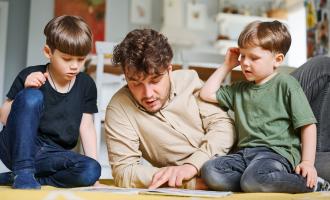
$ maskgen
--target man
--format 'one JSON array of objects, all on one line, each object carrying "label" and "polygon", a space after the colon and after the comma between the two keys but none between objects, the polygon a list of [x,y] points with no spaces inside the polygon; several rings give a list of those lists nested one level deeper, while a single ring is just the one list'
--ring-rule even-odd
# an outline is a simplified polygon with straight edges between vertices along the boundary
[{"label": "man", "polygon": [[[122,66],[128,84],[114,95],[107,108],[105,124],[107,145],[110,163],[113,171],[113,175],[116,185],[122,187],[142,187],[157,188],[162,186],[181,187],[192,189],[202,189],[206,188],[199,176],[200,169],[206,161],[217,155],[226,155],[234,143],[235,137],[233,122],[228,115],[214,104],[203,102],[199,97],[199,91],[203,84],[196,72],[187,70],[172,71],[171,61],[173,56],[173,52],[166,38],[158,32],[148,29],[131,31],[120,44],[114,48],[113,62]],[[142,157],[149,161],[152,166],[144,165],[140,162]]]}]

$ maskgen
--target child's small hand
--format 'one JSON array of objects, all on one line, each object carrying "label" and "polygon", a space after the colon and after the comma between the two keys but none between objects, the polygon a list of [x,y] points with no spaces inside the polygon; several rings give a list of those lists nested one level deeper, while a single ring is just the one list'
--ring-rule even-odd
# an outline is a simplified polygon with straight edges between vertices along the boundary
[{"label": "child's small hand", "polygon": [[295,169],[295,172],[298,174],[300,174],[307,179],[307,187],[312,188],[316,185],[317,179],[317,172],[314,166],[314,165],[307,161],[302,161],[300,164],[299,163]]},{"label": "child's small hand", "polygon": [[225,67],[226,66],[231,70],[236,67],[240,64],[238,59],[240,55],[240,51],[239,48],[235,47],[231,47],[227,50],[224,63]]},{"label": "child's small hand", "polygon": [[34,72],[30,74],[29,74],[26,79],[24,84],[25,88],[38,88],[42,86],[46,81],[48,77],[48,73],[46,71],[45,73],[39,72]]}]

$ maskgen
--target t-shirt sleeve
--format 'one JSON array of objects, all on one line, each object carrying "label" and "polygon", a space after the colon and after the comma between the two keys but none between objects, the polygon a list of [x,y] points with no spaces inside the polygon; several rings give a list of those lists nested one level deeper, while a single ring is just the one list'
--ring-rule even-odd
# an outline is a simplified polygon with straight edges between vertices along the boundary
[{"label": "t-shirt sleeve", "polygon": [[87,77],[87,84],[84,97],[83,113],[96,113],[98,112],[97,103],[97,91],[95,83],[90,77],[86,75]]},{"label": "t-shirt sleeve", "polygon": [[298,81],[297,83],[293,83],[289,84],[291,85],[289,92],[288,90],[288,99],[289,103],[288,104],[290,107],[291,115],[293,126],[296,129],[305,125],[312,124],[317,122],[314,115],[306,96],[299,84]]},{"label": "t-shirt sleeve", "polygon": [[234,93],[237,89],[239,84],[235,83],[232,85],[221,86],[216,93],[216,97],[220,107],[226,110],[234,110],[233,106],[234,102]]},{"label": "t-shirt sleeve", "polygon": [[14,81],[8,93],[7,92],[7,97],[12,100],[16,98],[14,97],[18,94],[17,93],[24,89],[24,83],[27,76],[30,73],[27,68],[23,70],[17,75],[17,76]]}]

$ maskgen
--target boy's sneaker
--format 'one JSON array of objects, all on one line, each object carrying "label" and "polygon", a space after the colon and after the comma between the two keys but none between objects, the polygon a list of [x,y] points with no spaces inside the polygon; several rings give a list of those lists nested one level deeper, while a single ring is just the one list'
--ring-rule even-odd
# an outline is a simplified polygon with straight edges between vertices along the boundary
[{"label": "boy's sneaker", "polygon": [[0,173],[0,185],[4,185],[9,186],[7,185],[12,185],[14,180],[14,174],[11,172],[3,172],[5,173]]},{"label": "boy's sneaker", "polygon": [[330,191],[330,183],[327,181],[319,177],[317,179],[317,183],[314,189],[314,192],[326,191]]},{"label": "boy's sneaker", "polygon": [[30,172],[32,171],[26,171],[22,170],[22,171],[17,173],[15,172],[14,182],[13,183],[12,188],[17,189],[40,189],[41,187],[41,186],[35,178],[34,175],[35,174]]}]

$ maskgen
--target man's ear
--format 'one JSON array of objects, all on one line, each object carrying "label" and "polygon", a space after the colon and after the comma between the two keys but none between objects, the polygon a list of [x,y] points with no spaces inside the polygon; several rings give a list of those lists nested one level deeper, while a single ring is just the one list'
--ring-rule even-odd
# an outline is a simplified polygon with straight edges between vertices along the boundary
[{"label": "man's ear", "polygon": [[47,45],[45,45],[43,49],[43,52],[46,58],[50,59],[52,56],[52,52],[49,46]]},{"label": "man's ear", "polygon": [[284,57],[285,57],[283,53],[276,53],[275,55],[274,64],[274,68],[278,68],[282,63],[284,61]]}]

